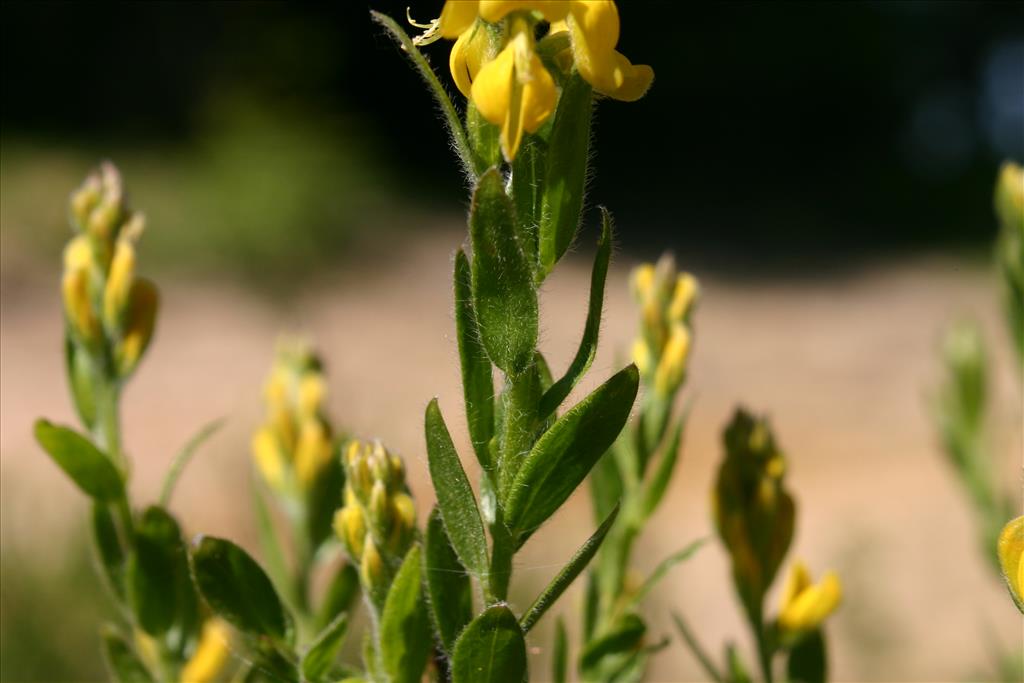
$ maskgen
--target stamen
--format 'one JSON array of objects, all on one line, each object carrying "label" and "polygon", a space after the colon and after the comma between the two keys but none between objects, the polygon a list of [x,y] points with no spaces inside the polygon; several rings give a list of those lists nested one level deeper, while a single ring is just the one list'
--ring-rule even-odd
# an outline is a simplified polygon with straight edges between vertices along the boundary
[{"label": "stamen", "polygon": [[419,46],[428,45],[438,40],[442,37],[439,33],[440,23],[440,18],[436,18],[425,24],[414,20],[411,16],[411,10],[408,6],[406,9],[407,18],[407,22],[415,28],[424,29],[423,33],[417,36],[412,36],[412,41],[415,46]]}]

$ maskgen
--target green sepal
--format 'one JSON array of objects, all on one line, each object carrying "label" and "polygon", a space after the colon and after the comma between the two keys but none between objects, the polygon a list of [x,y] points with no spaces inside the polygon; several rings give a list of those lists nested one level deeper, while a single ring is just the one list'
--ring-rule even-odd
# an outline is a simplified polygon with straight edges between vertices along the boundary
[{"label": "green sepal", "polygon": [[112,680],[116,683],[151,683],[154,679],[126,639],[111,626],[106,626],[101,633],[103,657]]},{"label": "green sepal", "polygon": [[301,658],[300,666],[303,680],[310,682],[321,681],[332,670],[344,640],[348,624],[348,616],[345,612],[341,612],[319,633]]},{"label": "green sepal", "polygon": [[500,172],[493,167],[481,176],[473,195],[469,221],[473,256],[471,269],[474,308],[481,333],[481,339],[491,361],[507,374],[515,376],[523,372],[531,363],[538,338],[538,302],[531,267],[516,236],[515,214],[511,201],[506,193]]},{"label": "green sepal", "polygon": [[560,616],[556,621],[554,642],[552,654],[552,677],[553,683],[566,683],[568,676],[568,639],[564,619]]},{"label": "green sepal", "polygon": [[333,455],[317,474],[306,496],[308,513],[306,520],[306,531],[313,554],[328,539],[333,536],[333,522],[335,511],[342,506],[342,494],[345,484],[345,474],[341,461],[340,450],[336,441]]},{"label": "green sepal", "polygon": [[466,415],[470,437],[478,460],[483,470],[491,470],[493,465],[488,446],[495,429],[495,410],[492,366],[480,338],[480,332],[473,307],[472,276],[470,264],[462,249],[456,253],[454,275],[455,318]]},{"label": "green sepal", "polygon": [[123,600],[125,596],[125,573],[126,553],[110,508],[108,504],[98,501],[93,501],[92,505],[91,526],[97,557],[105,578],[111,590],[119,599]]},{"label": "green sepal", "polygon": [[380,659],[383,669],[391,683],[419,683],[433,644],[430,629],[430,622],[423,595],[421,548],[418,542],[408,551],[387,595],[381,617],[380,630]]},{"label": "green sepal", "polygon": [[618,514],[620,508],[616,507],[610,515],[577,551],[561,571],[535,600],[519,622],[524,633],[528,633],[541,617],[558,599],[588,564],[600,547]]},{"label": "green sepal", "polygon": [[803,637],[790,651],[787,658],[787,675],[789,683],[824,683],[827,679],[827,659],[825,638],[822,629],[816,629]]},{"label": "green sepal", "polygon": [[53,424],[44,419],[38,419],[35,424],[34,432],[37,441],[56,463],[83,492],[97,500],[113,501],[123,496],[124,486],[121,474],[109,457],[99,450],[90,440],[69,428]]},{"label": "green sepal", "polygon": [[611,446],[627,420],[637,392],[639,379],[636,367],[630,364],[607,381],[561,417],[538,441],[526,457],[518,471],[506,502],[506,522],[517,536],[520,544],[558,509],[580,484],[603,453]]},{"label": "green sepal", "polygon": [[439,510],[435,507],[428,520],[424,540],[424,570],[431,617],[445,652],[451,653],[458,635],[472,619],[472,588],[469,576],[459,559],[448,538]]},{"label": "green sepal", "polygon": [[599,240],[591,276],[590,291],[587,316],[582,337],[577,352],[565,374],[549,389],[543,394],[538,412],[540,420],[555,412],[589,368],[596,354],[604,300],[605,284],[612,251],[612,221],[609,213],[602,206],[602,232]]},{"label": "green sepal", "polygon": [[73,401],[76,411],[85,426],[90,430],[94,427],[97,415],[94,379],[97,374],[91,356],[88,351],[76,344],[69,329],[65,329],[64,346],[66,371]]},{"label": "green sepal", "polygon": [[268,636],[275,640],[290,643],[293,637],[292,621],[267,575],[249,554],[230,541],[209,536],[198,536],[193,542],[190,553],[190,563],[195,586],[211,610],[243,632],[252,636]]},{"label": "green sepal", "polygon": [[573,73],[565,82],[559,101],[550,136],[539,230],[539,279],[544,279],[572,243],[578,228],[582,209],[589,156],[590,131],[592,108],[592,87],[577,73]]},{"label": "green sepal", "polygon": [[613,628],[587,644],[580,658],[580,666],[583,671],[591,670],[605,657],[629,652],[639,648],[647,629],[645,622],[637,614],[629,613],[620,618]]},{"label": "green sepal", "polygon": [[[467,102],[466,113],[466,130],[469,143],[473,153],[475,167],[481,171],[501,164],[503,160],[500,144],[500,131],[499,127],[487,121],[482,115],[471,99]],[[478,30],[483,28],[478,26]]]},{"label": "green sepal", "polygon": [[478,506],[470,484],[443,419],[436,399],[432,399],[426,410],[425,427],[429,469],[438,500],[438,508],[443,519],[445,528],[452,545],[463,565],[476,575],[481,576],[486,573],[488,565],[487,542]]},{"label": "green sepal", "polygon": [[497,604],[486,609],[469,624],[459,637],[455,646],[452,661],[452,683],[523,683],[527,674],[527,656],[525,639],[515,616],[505,604]]},{"label": "green sepal", "polygon": [[316,622],[318,629],[325,629],[339,614],[351,612],[360,591],[358,571],[351,563],[343,561],[335,573],[327,589],[317,614]]},{"label": "green sepal", "polygon": [[151,506],[144,511],[135,525],[134,550],[129,556],[126,574],[128,600],[140,628],[152,636],[160,636],[170,628],[175,619],[177,603],[190,599],[194,600],[193,594],[177,596],[177,573],[184,558],[184,549],[179,526],[174,518],[165,510],[157,506]]},{"label": "green sepal", "polygon": [[669,440],[663,450],[659,461],[644,489],[640,509],[641,520],[646,520],[656,509],[663,498],[674,471],[680,452],[683,434],[689,413],[685,412],[679,420],[675,427]]},{"label": "green sepal", "polygon": [[542,196],[546,159],[546,143],[537,136],[525,135],[512,165],[511,186],[510,192],[515,208],[517,234],[529,264],[536,264],[538,249],[538,232],[542,206]]}]

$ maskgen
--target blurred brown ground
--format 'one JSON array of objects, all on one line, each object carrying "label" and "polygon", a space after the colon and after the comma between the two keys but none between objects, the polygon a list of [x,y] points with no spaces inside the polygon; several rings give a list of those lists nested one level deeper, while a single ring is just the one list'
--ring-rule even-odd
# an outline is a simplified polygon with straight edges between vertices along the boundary
[{"label": "blurred brown ground", "polygon": [[[937,348],[940,331],[960,313],[980,320],[994,355],[993,429],[1007,488],[1019,491],[1022,418],[1020,388],[1001,325],[995,279],[982,268],[965,269],[949,256],[884,261],[817,278],[738,279],[697,271],[703,289],[688,393],[695,401],[680,467],[665,504],[637,549],[637,567],[647,572],[664,556],[710,531],[708,491],[720,453],[719,432],[737,401],[770,416],[791,461],[790,484],[801,505],[795,550],[817,574],[834,567],[845,581],[845,604],[829,626],[837,681],[954,681],[991,669],[990,635],[1010,649],[1021,644],[1021,622],[1005,592],[978,555],[970,510],[939,452],[926,401],[939,380]],[[421,514],[431,506],[421,431],[423,407],[436,394],[468,464],[472,462],[462,416],[450,292],[451,254],[463,237],[457,230],[429,230],[420,239],[408,234],[394,253],[349,260],[354,264],[327,274],[282,308],[230,282],[162,280],[163,304],[156,343],[125,397],[126,444],[136,464],[133,494],[139,502],[153,499],[172,454],[203,422],[226,415],[228,425],[206,445],[183,478],[173,504],[190,531],[226,535],[256,549],[248,493],[248,436],[261,417],[260,390],[278,332],[295,328],[310,335],[324,352],[331,383],[331,410],[336,422],[362,437],[378,436],[407,458]],[[52,541],[37,551],[41,575],[62,562],[62,540],[84,533],[85,502],[31,440],[31,423],[40,414],[65,423],[73,421],[61,367],[57,255],[45,266],[34,265],[7,234],[3,242],[0,350],[0,507],[4,550],[31,536]],[[674,642],[654,659],[651,681],[700,680],[696,664],[675,638],[668,610],[682,610],[715,654],[727,637],[749,646],[728,582],[724,554],[712,541],[690,562],[674,569],[647,604],[654,639],[670,635]],[[544,289],[542,345],[556,373],[568,364],[582,328],[589,274],[586,254],[572,255]],[[524,606],[593,528],[586,499],[578,494],[527,547],[518,564],[516,600]],[[632,263],[622,256],[611,271],[601,350],[582,392],[609,375],[628,347],[635,321],[625,278]],[[531,638],[537,681],[547,672],[548,616]],[[578,586],[561,603],[571,625],[580,621]],[[90,577],[81,589],[99,590]]]}]

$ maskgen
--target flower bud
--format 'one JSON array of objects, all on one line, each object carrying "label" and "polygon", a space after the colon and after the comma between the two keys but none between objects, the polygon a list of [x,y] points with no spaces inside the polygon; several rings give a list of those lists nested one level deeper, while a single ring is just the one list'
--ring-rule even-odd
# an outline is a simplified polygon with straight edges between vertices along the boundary
[{"label": "flower bud", "polygon": [[71,214],[76,230],[82,232],[86,230],[90,215],[100,201],[102,188],[99,173],[91,173],[80,187],[71,194],[70,205]]},{"label": "flower bud", "polygon": [[690,333],[681,323],[677,323],[672,326],[668,341],[664,348],[655,373],[655,390],[660,396],[669,397],[681,383],[685,374],[690,344]]},{"label": "flower bud", "polygon": [[391,500],[392,527],[388,542],[389,551],[394,554],[400,554],[411,542],[416,523],[416,512],[412,498],[404,493],[396,493]]},{"label": "flower bud", "polygon": [[322,375],[315,373],[308,373],[302,377],[299,383],[298,402],[298,412],[304,416],[313,416],[319,414],[326,396],[326,384]]},{"label": "flower bud", "polygon": [[257,431],[252,440],[252,453],[258,469],[264,480],[271,488],[278,491],[283,490],[284,484],[284,473],[285,461],[277,437],[271,429],[264,427]]},{"label": "flower bud", "polygon": [[308,490],[315,480],[317,475],[330,460],[333,450],[333,446],[325,424],[317,418],[306,418],[302,424],[297,444],[295,450],[295,465],[296,475],[300,485],[304,490]]},{"label": "flower bud", "polygon": [[383,605],[383,596],[386,595],[388,584],[387,570],[383,559],[371,535],[367,535],[360,563],[360,578],[364,587],[375,601],[379,600]]},{"label": "flower bud", "polygon": [[999,537],[997,547],[997,553],[1004,579],[1015,603],[1019,610],[1024,614],[1024,515],[1008,523],[1004,528]]},{"label": "flower bud", "polygon": [[793,566],[782,594],[781,607],[777,622],[783,641],[794,641],[802,635],[819,628],[826,618],[838,608],[842,598],[842,585],[837,575],[833,572],[829,572],[817,583],[812,583],[810,575],[804,564],[798,561]]},{"label": "flower bud", "polygon": [[129,214],[124,199],[123,185],[120,174],[116,167],[108,162],[104,162],[99,169],[100,197],[90,212],[84,224],[85,230],[96,240],[101,243],[110,244],[116,237],[122,222]]},{"label": "flower bud", "polygon": [[102,336],[99,322],[94,312],[91,291],[91,275],[87,269],[78,268],[73,270],[66,271],[62,280],[62,294],[66,317],[71,328],[79,339],[88,346],[98,343]]},{"label": "flower bud", "polygon": [[343,543],[350,557],[357,562],[361,560],[367,535],[365,521],[361,509],[356,505],[348,505],[338,510],[335,515],[334,528],[337,535]]},{"label": "flower bud", "polygon": [[115,348],[115,360],[119,375],[125,377],[131,374],[137,366],[151,339],[154,331],[159,298],[155,285],[149,280],[138,278],[133,281],[129,295],[123,336]]},{"label": "flower bud", "polygon": [[681,322],[687,318],[699,294],[699,286],[696,279],[692,274],[683,272],[678,277],[673,292],[672,297],[667,309],[667,317],[670,322]]},{"label": "flower bud", "polygon": [[370,522],[375,534],[379,538],[386,538],[390,529],[391,523],[391,516],[390,503],[384,482],[378,479],[374,482],[371,493],[368,508]]},{"label": "flower bud", "polygon": [[131,241],[122,237],[117,242],[108,272],[104,295],[103,310],[104,322],[108,330],[116,333],[125,315],[135,271],[135,250]]},{"label": "flower bud", "polygon": [[634,341],[632,355],[634,363],[637,367],[640,374],[645,376],[650,372],[652,365],[651,353],[648,344],[644,339],[641,338]]},{"label": "flower bud", "polygon": [[996,187],[995,200],[996,210],[1003,225],[1014,228],[1019,232],[1024,232],[1024,168],[1012,162],[1005,162],[1001,167]]},{"label": "flower bud", "polygon": [[194,652],[181,671],[180,677],[181,683],[207,683],[216,680],[228,661],[230,654],[230,631],[226,623],[218,618],[214,617],[206,620],[203,624],[200,637]]}]

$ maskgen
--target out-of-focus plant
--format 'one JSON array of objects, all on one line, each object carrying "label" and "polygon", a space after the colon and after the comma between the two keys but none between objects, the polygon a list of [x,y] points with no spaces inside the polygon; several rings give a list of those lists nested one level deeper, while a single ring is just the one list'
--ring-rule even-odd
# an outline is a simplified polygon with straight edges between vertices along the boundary
[{"label": "out-of-focus plant", "polygon": [[71,195],[69,215],[75,234],[65,248],[62,287],[65,323],[64,349],[68,382],[83,432],[42,419],[35,423],[35,438],[56,464],[92,499],[91,528],[99,568],[117,608],[116,620],[102,629],[103,653],[113,679],[126,681],[177,680],[199,683],[215,678],[228,662],[229,640],[224,624],[201,608],[190,579],[185,545],[179,523],[167,507],[182,467],[215,425],[208,426],[181,450],[167,475],[159,501],[140,510],[134,507],[127,491],[132,466],[122,440],[120,416],[122,389],[139,365],[153,336],[159,300],[155,284],[136,275],[136,250],[145,222],[143,215],[130,208],[118,169],[105,162]]},{"label": "out-of-focus plant", "polygon": [[[961,320],[947,331],[942,345],[946,376],[934,403],[934,412],[944,451],[974,508],[981,551],[990,567],[1005,579],[1015,602],[1022,610],[1020,564],[1022,518],[1007,522],[1018,508],[1019,490],[1009,491],[995,473],[1001,459],[993,452],[989,423],[989,372],[985,346],[977,323]],[[995,190],[994,204],[1000,227],[995,250],[995,258],[1003,292],[1005,317],[1018,364],[1014,370],[1018,388],[1024,361],[1024,169],[1008,161],[1001,167]],[[1024,670],[1024,658],[1018,653],[1001,655],[999,676],[1006,681],[1019,680]]]},{"label": "out-of-focus plant", "polygon": [[[733,582],[756,646],[757,666],[765,683],[776,680],[776,661],[781,655],[785,661],[786,680],[792,683],[809,683],[828,679],[828,658],[823,626],[827,617],[838,607],[842,597],[842,586],[837,576],[831,571],[815,584],[802,561],[793,561],[776,616],[768,616],[765,600],[791,545],[796,523],[796,505],[785,483],[787,464],[785,455],[777,445],[767,421],[739,409],[723,433],[725,456],[720,466],[713,494],[713,515],[716,528],[731,561]],[[726,645],[724,666],[716,665],[685,620],[676,613],[676,623],[684,640],[711,679],[719,682],[740,683],[755,680],[750,669],[732,642]]]},{"label": "out-of-focus plant", "polygon": [[646,624],[640,613],[641,602],[674,565],[688,558],[700,545],[695,542],[664,559],[643,582],[631,572],[635,541],[663,499],[675,470],[687,415],[673,416],[673,407],[685,381],[693,333],[692,317],[698,295],[698,283],[691,274],[677,271],[672,256],[666,255],[656,264],[642,264],[631,275],[632,290],[640,311],[640,334],[633,346],[633,359],[638,368],[644,390],[638,413],[591,473],[590,488],[596,520],[604,520],[618,504],[621,510],[588,574],[588,587],[582,625],[583,642],[579,657],[579,668],[586,681],[632,681],[642,677],[649,656],[668,642],[645,643]]}]

